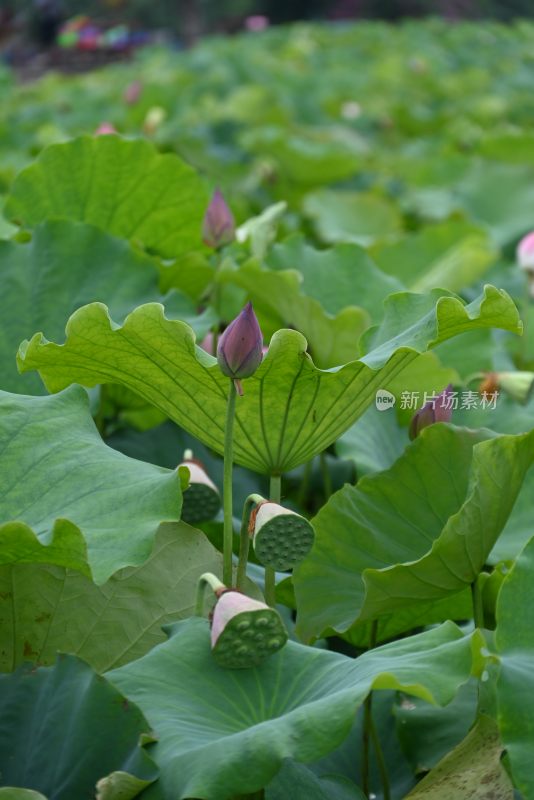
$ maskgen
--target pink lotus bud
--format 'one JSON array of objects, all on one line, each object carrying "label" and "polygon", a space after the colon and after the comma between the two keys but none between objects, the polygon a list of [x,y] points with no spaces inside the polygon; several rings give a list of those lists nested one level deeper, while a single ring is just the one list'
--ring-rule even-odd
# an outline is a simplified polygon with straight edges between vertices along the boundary
[{"label": "pink lotus bud", "polygon": [[208,246],[216,249],[233,241],[235,237],[235,221],[232,212],[227,204],[221,191],[216,189],[206,210],[202,225],[202,234],[204,243]]},{"label": "pink lotus bud", "polygon": [[210,478],[201,462],[194,459],[191,451],[186,451],[184,458],[179,467],[186,467],[189,472],[189,485],[183,494],[182,519],[187,523],[192,524],[211,519],[217,514],[221,506],[220,494],[216,486]]},{"label": "pink lotus bud", "polygon": [[94,133],[95,136],[117,134],[117,130],[115,128],[111,123],[107,122],[102,122],[97,128]]},{"label": "pink lotus bud", "polygon": [[314,529],[307,519],[293,511],[273,502],[266,501],[259,504],[251,514],[250,523],[253,535],[253,542],[256,555],[262,564],[277,570],[285,570],[293,568],[298,563],[304,559],[311,549],[314,541]]},{"label": "pink lotus bud", "polygon": [[264,30],[269,26],[269,17],[262,15],[251,15],[245,19],[245,29],[252,32],[256,32]]},{"label": "pink lotus bud", "polygon": [[437,422],[450,422],[452,417],[452,404],[453,388],[450,383],[442,392],[433,399],[426,403],[413,417],[410,425],[409,434],[411,440],[415,439],[423,429]]},{"label": "pink lotus bud", "polygon": [[135,80],[126,86],[123,94],[123,98],[126,104],[130,105],[134,105],[139,100],[142,90],[143,86],[140,80]]},{"label": "pink lotus bud", "polygon": [[520,267],[525,270],[530,271],[534,271],[534,230],[522,238],[517,247],[517,260]]},{"label": "pink lotus bud", "polygon": [[287,632],[280,616],[276,610],[235,590],[227,590],[220,594],[213,611],[211,631],[211,645],[214,658],[224,668],[248,668],[256,666],[284,646],[288,638]]},{"label": "pink lotus bud", "polygon": [[262,360],[263,337],[251,303],[249,302],[237,317],[232,321],[219,338],[217,349],[217,358],[221,371],[227,376],[236,380],[249,377],[255,372]]},{"label": "pink lotus bud", "polygon": [[209,331],[206,335],[202,340],[199,345],[203,350],[211,355],[215,354],[214,353],[214,337],[213,332]]}]

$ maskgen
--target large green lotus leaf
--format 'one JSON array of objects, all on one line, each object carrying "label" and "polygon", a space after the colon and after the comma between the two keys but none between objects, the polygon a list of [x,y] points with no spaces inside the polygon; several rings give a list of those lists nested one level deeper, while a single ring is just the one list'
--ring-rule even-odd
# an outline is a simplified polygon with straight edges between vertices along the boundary
[{"label": "large green lotus leaf", "polygon": [[[173,626],[170,641],[153,649],[143,658],[107,674],[109,679],[144,711],[159,741],[150,752],[160,768],[163,791],[177,798],[199,797],[208,800],[225,800],[236,794],[253,792],[268,784],[280,768],[285,757],[305,762],[318,759],[339,745],[351,728],[356,711],[371,688],[399,689],[441,704],[449,702],[471,671],[473,639],[464,636],[452,622],[433,630],[371,651],[356,660],[332,652],[306,647],[290,642],[278,653],[258,668],[236,672],[219,667],[211,655],[207,620],[193,618]],[[239,768],[246,761],[247,770]]]},{"label": "large green lotus leaf", "polygon": [[534,170],[524,166],[493,163],[481,160],[474,163],[472,168],[458,186],[458,194],[464,208],[475,220],[486,224],[494,241],[500,246],[512,244],[532,227],[532,216],[531,209],[534,202]]},{"label": "large green lotus leaf", "polygon": [[[177,473],[128,458],[103,444],[90,415],[87,393],[79,387],[73,387],[60,394],[50,397],[33,397],[0,392],[0,471],[5,477],[0,490],[0,521],[9,524],[2,526],[2,546],[9,552],[18,545],[18,522],[31,527],[42,544],[49,545],[57,519],[64,519],[81,529],[87,544],[88,560],[95,582],[102,583],[121,567],[141,564],[150,555],[156,531],[161,521],[179,520],[182,501],[180,479]],[[79,567],[79,548],[75,542],[76,562],[71,565],[63,559],[62,566]],[[47,559],[44,553],[35,561]]]},{"label": "large green lotus leaf", "polygon": [[479,681],[473,677],[469,682],[461,686],[455,698],[445,707],[434,706],[421,699],[398,695],[393,708],[393,713],[396,720],[396,729],[401,746],[412,767],[414,774],[420,775],[429,771],[451,750],[464,739],[475,720],[479,693]]},{"label": "large green lotus leaf", "polygon": [[534,137],[532,133],[525,131],[526,132],[502,133],[491,133],[484,138],[477,147],[477,151],[483,156],[492,160],[531,166],[534,167]]},{"label": "large green lotus leaf", "polygon": [[[472,597],[470,588],[453,595],[447,596],[438,600],[422,602],[380,617],[376,622],[376,627],[373,634],[379,644],[389,641],[403,633],[410,631],[423,629],[427,626],[450,620],[460,622],[472,617]],[[329,629],[324,635],[339,636],[357,647],[365,649],[369,647],[372,623],[367,620],[358,620],[346,631],[342,633]],[[293,605],[296,609],[296,600]]]},{"label": "large green lotus leaf", "polygon": [[502,747],[496,723],[492,718],[482,715],[465,739],[443,758],[439,763],[406,797],[421,800],[504,800],[513,800],[514,790],[509,777],[501,762]]},{"label": "large green lotus leaf", "polygon": [[534,469],[530,468],[527,474],[517,500],[501,535],[498,539],[487,561],[494,565],[502,561],[514,560],[534,534],[534,521],[532,511],[532,505],[534,494]]},{"label": "large green lotus leaf", "polygon": [[23,522],[13,521],[0,524],[0,565],[41,563],[46,564],[53,564],[64,567],[75,569],[85,575],[90,576],[91,572],[87,559],[87,548],[85,540],[79,528],[68,520],[59,518],[55,520],[51,532],[41,542],[32,529]]},{"label": "large green lotus leaf", "polygon": [[289,759],[284,761],[281,769],[265,790],[265,800],[286,800],[289,796],[297,800],[365,800],[365,795],[357,786],[346,778],[334,775],[319,778],[305,766]]},{"label": "large green lotus leaf", "polygon": [[[296,331],[280,331],[272,338],[268,353],[256,373],[244,382],[245,394],[237,403],[237,423],[235,427],[235,462],[264,473],[287,471],[308,460],[334,442],[363,412],[380,388],[414,360],[419,352],[456,334],[472,329],[497,325],[513,331],[521,330],[517,312],[509,296],[492,287],[486,287],[484,294],[467,307],[455,297],[438,297],[430,311],[425,296],[397,294],[389,297],[385,321],[390,342],[380,329],[373,331],[378,346],[361,359],[329,371],[318,370],[306,354],[306,339]],[[98,383],[117,382],[129,387],[218,453],[224,452],[224,425],[229,381],[222,375],[214,358],[195,346],[193,331],[181,322],[166,320],[160,304],[148,304],[135,309],[120,329],[111,321],[106,307],[96,302],[77,311],[68,322],[66,344],[48,343],[40,333],[21,345],[18,367],[23,371],[38,369],[49,391],[58,391],[75,381],[91,387]],[[407,319],[395,311],[397,302],[401,305]]]},{"label": "large green lotus leaf", "polygon": [[395,206],[386,200],[372,194],[322,189],[306,196],[303,209],[306,216],[312,220],[319,237],[327,243],[351,242],[365,246],[399,233],[401,228],[401,217]]},{"label": "large green lotus leaf", "polygon": [[96,783],[113,771],[121,770],[135,776],[140,783],[139,791],[156,778],[156,767],[139,743],[140,737],[149,733],[149,727],[139,708],[81,660],[71,655],[60,655],[54,667],[21,666],[13,675],[0,675],[0,781],[5,786],[21,786],[41,792],[50,800],[69,800],[73,798],[94,797]]},{"label": "large green lotus leaf", "polygon": [[384,411],[378,410],[376,405],[372,405],[365,412],[337,441],[335,447],[336,453],[340,458],[353,460],[356,466],[358,476],[380,471],[389,468],[402,454],[409,441],[407,430],[399,426],[396,415],[392,409]]},{"label": "large green lotus leaf", "polygon": [[296,132],[277,126],[264,126],[248,132],[240,139],[246,151],[258,152],[263,158],[267,153],[277,162],[282,175],[293,182],[311,186],[321,185],[349,178],[355,174],[360,166],[366,149],[362,139],[354,135],[349,136],[346,131],[337,130],[330,127],[319,130],[316,128],[302,129]]},{"label": "large green lotus leaf", "polygon": [[422,292],[438,286],[451,291],[457,292],[472,284],[480,278],[495,259],[496,251],[487,231],[463,220],[450,220],[440,224],[427,226],[419,232],[407,236],[395,243],[381,247],[374,255],[377,264],[385,272],[397,278],[413,291]]},{"label": "large green lotus leaf", "polygon": [[152,647],[165,639],[160,625],[191,616],[194,610],[197,580],[204,571],[220,573],[221,557],[201,532],[181,522],[177,524],[162,524],[157,534],[153,550],[148,559],[140,567],[120,569],[103,585],[97,586],[85,574],[50,563],[13,563],[0,567],[0,619],[4,619],[0,631],[0,671],[11,671],[27,659],[45,666],[54,662],[57,651],[70,652],[82,658],[99,672],[116,667],[142,656]]},{"label": "large green lotus leaf", "polygon": [[[372,716],[387,767],[391,796],[395,800],[402,799],[415,784],[415,779],[412,769],[401,748],[393,714],[396,698],[401,693],[394,691],[379,691],[372,694]],[[363,754],[362,747],[364,720],[363,708],[359,708],[349,734],[337,748],[309,766],[317,776],[333,774],[341,775],[360,786],[362,782],[362,774]],[[383,788],[375,751],[372,744],[369,755],[369,792],[379,799],[383,800]],[[443,708],[430,703],[430,708],[446,711],[451,703]],[[414,700],[413,694],[409,699]]]},{"label": "large green lotus leaf", "polygon": [[364,309],[356,306],[346,306],[334,316],[324,311],[319,301],[302,293],[300,286],[301,276],[294,270],[275,271],[262,268],[255,261],[250,261],[237,270],[220,268],[218,278],[221,282],[230,283],[245,289],[259,315],[265,314],[275,320],[276,327],[293,327],[298,330],[307,338],[310,354],[318,367],[325,369],[338,366],[354,359],[358,354],[358,340],[370,324],[370,317]]},{"label": "large green lotus leaf", "polygon": [[[37,329],[41,330],[52,339],[63,335],[64,321],[76,308],[93,301],[103,301],[108,304],[115,319],[121,322],[130,311],[141,303],[161,298],[158,288],[158,275],[154,260],[139,252],[134,251],[129,244],[92,226],[70,221],[52,221],[36,227],[31,242],[21,243],[14,241],[0,242],[0,273],[3,289],[0,299],[0,313],[3,323],[0,332],[1,389],[29,394],[45,394],[45,389],[37,375],[20,375],[16,368],[16,352],[21,341]],[[179,310],[167,307],[167,314]],[[187,311],[184,306],[181,310],[181,319]]]},{"label": "large green lotus leaf", "polygon": [[475,431],[438,424],[425,429],[389,470],[362,478],[356,487],[346,486],[334,495],[313,520],[316,536],[312,552],[293,572],[298,613],[297,632],[306,640],[320,635],[327,627],[343,633],[357,620],[368,620],[447,597],[468,588],[481,570],[512,509],[527,470],[534,459],[534,433],[503,437],[486,430]]},{"label": "large green lotus leaf", "polygon": [[386,275],[378,269],[364,249],[356,244],[339,244],[330,249],[318,250],[310,246],[302,235],[295,234],[272,248],[268,258],[268,264],[274,270],[297,270],[302,276],[301,290],[307,295],[317,300],[328,313],[334,315],[349,305],[360,306],[367,311],[374,322],[379,321],[383,314],[383,301],[388,294],[404,289],[403,284],[391,275]]},{"label": "large green lotus leaf", "polygon": [[22,171],[14,182],[4,210],[7,218],[29,228],[49,218],[70,219],[89,223],[117,236],[140,243],[149,250],[170,258],[201,248],[201,225],[207,202],[206,186],[192,168],[173,154],[160,155],[152,144],[144,140],[126,140],[113,135],[95,137],[85,136],[46,148],[34,163]]},{"label": "large green lotus leaf", "polygon": [[532,743],[534,739],[534,674],[532,668],[534,653],[534,630],[531,620],[531,612],[534,602],[534,538],[532,538],[518,557],[512,569],[505,579],[498,597],[496,614],[497,624],[495,641],[500,658],[500,671],[497,683],[498,722],[503,744],[507,751],[515,784],[527,799],[534,794],[534,773],[532,767]]},{"label": "large green lotus leaf", "polygon": [[0,788],[0,800],[48,800],[41,793],[28,789],[9,787]]}]

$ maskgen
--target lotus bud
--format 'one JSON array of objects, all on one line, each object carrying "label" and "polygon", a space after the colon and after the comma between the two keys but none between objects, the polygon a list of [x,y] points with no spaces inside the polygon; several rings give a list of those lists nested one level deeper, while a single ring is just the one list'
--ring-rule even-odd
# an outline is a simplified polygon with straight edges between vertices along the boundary
[{"label": "lotus bud", "polygon": [[249,302],[237,317],[232,321],[219,338],[217,348],[217,358],[220,368],[223,373],[237,382],[238,393],[243,394],[239,383],[240,379],[250,377],[258,368],[262,360],[263,337],[251,303]]},{"label": "lotus bud", "polygon": [[188,450],[184,453],[184,459],[178,467],[187,467],[190,476],[188,488],[184,492],[183,496],[182,519],[186,522],[192,524],[211,519],[217,514],[221,506],[220,494],[216,486],[209,477],[202,463],[194,459],[192,451]]},{"label": "lotus bud", "polygon": [[410,439],[415,439],[423,429],[437,422],[450,422],[452,417],[452,405],[450,397],[453,393],[453,388],[450,383],[445,389],[432,400],[426,403],[413,417],[410,425],[409,432]]},{"label": "lotus bud", "polygon": [[213,656],[221,667],[234,669],[255,667],[284,646],[288,638],[287,632],[280,616],[276,610],[235,590],[227,590],[220,593],[212,614],[211,633],[211,644]]},{"label": "lotus bud", "polygon": [[102,122],[97,128],[94,133],[95,136],[108,135],[113,134],[117,134],[117,130],[115,128],[111,123],[107,122]]},{"label": "lotus bud", "polygon": [[278,570],[288,570],[304,559],[311,549],[314,541],[314,529],[308,520],[302,516],[274,502],[265,501],[259,504],[251,514],[249,530],[252,534],[255,554],[263,565]]},{"label": "lotus bud", "polygon": [[530,291],[531,296],[534,297],[534,230],[521,239],[517,248],[517,260],[520,268],[526,271],[529,279]]},{"label": "lotus bud", "polygon": [[512,372],[503,372],[495,373],[499,388],[508,394],[520,403],[525,404],[531,395],[534,385],[534,373],[525,371],[516,371]]},{"label": "lotus bud", "polygon": [[217,249],[232,242],[235,237],[235,221],[232,212],[227,204],[221,191],[217,188],[214,193],[205,213],[202,225],[202,235],[204,243],[209,247]]},{"label": "lotus bud", "polygon": [[142,90],[143,86],[140,80],[134,80],[126,86],[124,91],[123,98],[126,104],[130,105],[134,105],[139,100]]}]

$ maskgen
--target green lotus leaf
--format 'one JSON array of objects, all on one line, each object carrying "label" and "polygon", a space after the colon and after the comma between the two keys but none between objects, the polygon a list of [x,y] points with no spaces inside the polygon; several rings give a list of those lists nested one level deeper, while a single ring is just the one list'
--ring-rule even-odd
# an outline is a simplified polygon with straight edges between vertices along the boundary
[{"label": "green lotus leaf", "polygon": [[48,800],[41,793],[28,789],[9,787],[2,787],[0,790],[0,800]]},{"label": "green lotus leaf", "polygon": [[532,667],[534,648],[534,633],[530,613],[534,599],[534,538],[531,539],[517,558],[512,569],[505,579],[498,597],[496,614],[497,622],[495,641],[500,660],[500,670],[497,683],[498,722],[503,744],[507,752],[515,785],[526,798],[534,794],[534,774],[532,768],[532,742],[534,738],[534,678]]},{"label": "green lotus leaf", "polygon": [[479,682],[473,677],[469,682],[461,686],[455,698],[445,708],[429,704],[425,701],[399,694],[393,707],[393,714],[396,720],[396,730],[402,749],[410,763],[415,775],[420,775],[431,770],[457,745],[465,738],[476,719],[479,690]]},{"label": "green lotus leaf", "polygon": [[[89,225],[67,221],[51,221],[37,226],[30,242],[22,243],[11,241],[0,242],[0,273],[3,289],[0,299],[0,313],[3,323],[0,334],[1,389],[29,394],[45,394],[45,389],[37,375],[20,375],[16,368],[16,353],[20,342],[38,328],[52,338],[60,337],[64,329],[64,320],[77,308],[91,301],[105,301],[118,322],[140,303],[161,299],[155,260],[135,250],[126,242]],[[169,316],[191,317],[192,325],[196,312],[190,301],[173,293],[165,304]],[[207,319],[197,330],[200,336],[214,320]]]},{"label": "green lotus leaf", "polygon": [[[452,622],[422,634],[375,649],[355,660],[332,652],[305,647],[292,642],[258,668],[237,672],[219,667],[211,656],[208,621],[196,617],[173,626],[171,638],[141,659],[106,674],[109,680],[141,707],[159,740],[150,751],[160,769],[162,790],[176,798],[202,797],[208,800],[226,800],[236,794],[251,793],[268,784],[288,757],[305,763],[319,758],[339,745],[351,729],[355,713],[371,689],[400,689],[445,705],[467,679],[472,667],[472,647],[480,648],[471,637],[464,637]],[[244,762],[248,769],[239,769]]]},{"label": "green lotus leaf", "polygon": [[[94,797],[96,783],[113,771],[126,772],[146,786],[155,780],[157,772],[153,762],[139,743],[141,735],[149,733],[149,727],[139,708],[81,660],[71,655],[60,655],[54,667],[21,666],[14,674],[0,676],[0,772],[2,785],[21,786],[41,792],[50,800],[70,800],[75,797]],[[31,796],[20,794],[20,800],[30,800]],[[15,793],[11,798],[19,800]]]},{"label": "green lotus leaf", "polygon": [[306,196],[304,203],[304,212],[312,221],[319,237],[327,243],[350,242],[365,246],[399,233],[401,228],[401,217],[395,206],[386,200],[370,193],[364,193],[321,189]]},{"label": "green lotus leaf", "polygon": [[32,227],[47,219],[68,219],[89,223],[119,237],[140,243],[147,249],[170,259],[201,247],[201,224],[207,203],[207,195],[204,183],[190,166],[173,154],[162,155],[146,140],[126,140],[114,135],[108,136],[82,136],[70,141],[45,148],[34,163],[19,173],[12,186],[4,211],[7,218],[26,227]]},{"label": "green lotus leaf", "polygon": [[[4,621],[0,629],[0,671],[10,671],[27,660],[46,665],[54,662],[57,651],[66,651],[82,658],[98,671],[114,668],[142,656],[152,647],[165,639],[160,625],[191,616],[194,610],[197,580],[199,575],[206,571],[220,573],[221,557],[201,532],[181,522],[160,525],[151,554],[141,566],[120,569],[99,587],[78,570],[51,563],[25,563],[17,558],[20,546],[17,539],[13,539],[13,563],[0,567],[0,616]],[[0,543],[0,553],[4,559],[3,547]],[[44,552],[51,549],[39,545]]]},{"label": "green lotus leaf", "polygon": [[420,232],[406,236],[398,242],[381,247],[374,255],[377,264],[385,272],[399,279],[412,291],[421,292],[438,286],[457,293],[481,278],[496,258],[497,252],[486,230],[463,220],[454,219],[423,228]]},{"label": "green lotus leaf", "polygon": [[[280,473],[308,460],[334,442],[364,412],[378,389],[392,379],[425,349],[461,332],[480,327],[500,326],[517,332],[521,329],[516,309],[507,294],[489,286],[479,298],[467,306],[453,296],[433,298],[431,311],[427,296],[398,294],[389,297],[384,326],[371,332],[378,346],[366,355],[335,370],[320,371],[306,354],[306,339],[296,331],[280,331],[272,338],[268,354],[254,376],[244,382],[245,392],[237,404],[235,435],[235,461],[259,472]],[[228,382],[219,369],[214,358],[195,346],[193,331],[184,323],[166,320],[161,305],[148,303],[132,312],[120,328],[112,322],[105,306],[95,303],[78,310],[69,320],[65,345],[47,342],[41,333],[21,345],[18,364],[22,372],[37,368],[49,391],[56,392],[75,382],[90,386],[111,381],[129,387],[218,453],[224,452],[224,425]]]},{"label": "green lotus leaf", "polygon": [[280,271],[289,270],[297,270],[302,276],[302,292],[318,301],[329,314],[336,314],[349,305],[360,306],[368,312],[374,322],[380,320],[383,314],[383,303],[388,294],[401,290],[405,287],[395,274],[387,275],[379,269],[362,247],[354,244],[339,244],[330,249],[318,250],[310,246],[302,235],[296,234],[273,246],[269,254],[267,261],[270,268]]},{"label": "green lotus leaf", "polygon": [[513,800],[514,790],[509,777],[501,762],[502,747],[495,721],[488,716],[482,715],[464,740],[442,759],[438,765],[407,795],[407,799],[422,800],[462,800]]},{"label": "green lotus leaf", "polygon": [[296,270],[273,271],[263,268],[252,259],[237,270],[220,268],[217,279],[222,283],[235,285],[245,289],[257,313],[274,319],[277,326],[293,327],[306,337],[311,355],[315,363],[321,368],[327,369],[354,359],[358,354],[358,340],[371,323],[369,315],[363,308],[347,305],[334,316],[325,312],[319,301],[302,293],[300,286],[301,276]]},{"label": "green lotus leaf", "polygon": [[333,775],[319,778],[303,765],[289,759],[283,762],[282,768],[265,790],[265,800],[286,800],[289,796],[296,800],[365,800],[365,795],[356,785],[344,777]]},{"label": "green lotus leaf", "polygon": [[[1,564],[16,561],[53,563],[87,573],[87,562],[83,564],[84,551],[78,529],[82,532],[87,546],[88,565],[96,582],[103,583],[119,568],[143,563],[152,551],[155,535],[160,522],[179,520],[182,502],[180,479],[177,473],[126,457],[103,443],[90,416],[87,393],[79,387],[73,387],[53,397],[33,397],[0,392],[0,471],[5,477],[0,488],[0,526]],[[41,545],[32,538],[32,529]]]},{"label": "green lotus leaf", "polygon": [[370,620],[414,606],[423,606],[467,589],[482,569],[495,542],[505,525],[528,469],[534,460],[534,433],[503,437],[486,430],[475,431],[438,424],[426,428],[389,470],[362,478],[356,486],[346,486],[334,495],[313,520],[316,536],[314,546],[308,557],[294,570],[293,577],[298,611],[297,632],[305,640],[320,636],[328,627],[343,633],[357,621]]}]

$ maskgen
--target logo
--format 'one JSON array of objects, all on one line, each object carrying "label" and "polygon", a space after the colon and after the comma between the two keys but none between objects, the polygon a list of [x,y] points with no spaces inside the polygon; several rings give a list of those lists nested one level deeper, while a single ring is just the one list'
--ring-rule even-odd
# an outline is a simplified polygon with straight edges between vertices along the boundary
[{"label": "logo", "polygon": [[376,391],[375,402],[376,408],[380,411],[385,411],[394,406],[396,399],[394,395],[388,391],[383,389],[380,389]]}]

